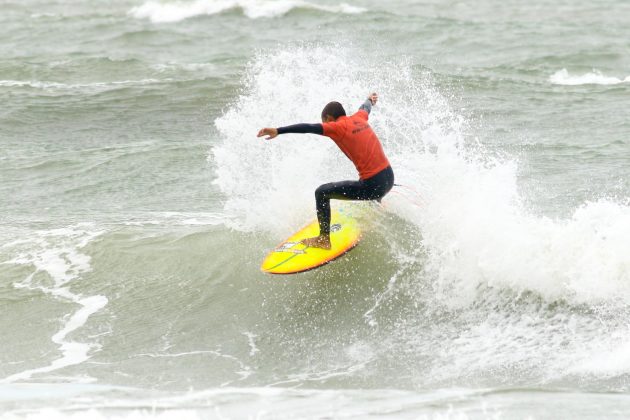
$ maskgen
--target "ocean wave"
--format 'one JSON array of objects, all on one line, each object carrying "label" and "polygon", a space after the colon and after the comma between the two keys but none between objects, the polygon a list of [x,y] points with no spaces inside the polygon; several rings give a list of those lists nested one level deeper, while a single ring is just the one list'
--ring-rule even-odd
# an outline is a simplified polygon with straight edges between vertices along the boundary
[{"label": "ocean wave", "polygon": [[42,81],[0,80],[0,87],[22,87],[54,91],[70,91],[91,92],[96,93],[118,88],[122,87],[143,85],[173,81],[170,79],[151,79],[114,81],[110,82],[99,82],[75,84],[70,84],[47,81]]},{"label": "ocean wave", "polygon": [[161,3],[154,1],[148,1],[141,5],[130,10],[129,14],[138,19],[148,19],[154,23],[178,22],[192,17],[218,14],[232,10],[241,10],[245,16],[251,19],[280,17],[296,9],[314,10],[333,13],[354,14],[365,12],[366,9],[344,3],[333,6],[320,5],[300,0],[284,0],[280,1],[258,0],[198,0],[187,3],[183,2]]},{"label": "ocean wave", "polygon": [[209,73],[216,70],[216,65],[211,63],[183,63],[170,62],[166,63],[155,64],[150,67],[158,72],[162,73],[167,72],[176,72],[180,71],[193,72],[207,72]]},{"label": "ocean wave", "polygon": [[229,217],[221,214],[215,213],[185,212],[161,212],[157,213],[153,213],[150,218],[133,218],[123,223],[124,225],[131,226],[160,225],[171,225],[210,226],[224,224],[229,221]]},{"label": "ocean wave", "polygon": [[553,84],[574,86],[579,85],[589,85],[593,84],[598,85],[613,85],[630,82],[630,75],[622,79],[616,77],[603,75],[600,71],[594,70],[591,72],[580,75],[570,75],[566,68],[563,68],[549,77],[549,81]]}]

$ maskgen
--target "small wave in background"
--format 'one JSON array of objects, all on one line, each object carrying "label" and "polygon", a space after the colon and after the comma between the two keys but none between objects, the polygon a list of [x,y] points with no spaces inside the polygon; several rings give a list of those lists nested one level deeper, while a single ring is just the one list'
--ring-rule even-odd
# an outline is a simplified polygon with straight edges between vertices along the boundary
[{"label": "small wave in background", "polygon": [[242,11],[245,16],[252,19],[280,17],[294,10],[311,10],[332,13],[354,14],[366,12],[365,8],[354,6],[344,3],[328,6],[310,2],[298,0],[268,1],[251,0],[198,0],[191,2],[175,2],[163,3],[152,1],[148,1],[141,5],[130,10],[128,14],[139,19],[148,19],[155,23],[162,23],[177,22],[187,19],[200,16],[209,16],[236,10]]},{"label": "small wave in background", "polygon": [[561,85],[577,86],[580,85],[615,85],[623,83],[630,83],[630,75],[624,78],[620,78],[612,76],[607,76],[598,70],[594,70],[591,72],[580,75],[572,75],[565,69],[561,69],[549,77],[549,81],[554,84]]}]

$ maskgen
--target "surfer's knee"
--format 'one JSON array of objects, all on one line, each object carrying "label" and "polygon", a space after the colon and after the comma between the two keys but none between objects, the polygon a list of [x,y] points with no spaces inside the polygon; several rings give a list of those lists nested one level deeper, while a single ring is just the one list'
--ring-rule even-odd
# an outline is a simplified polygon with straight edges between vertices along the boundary
[{"label": "surfer's knee", "polygon": [[323,184],[318,187],[315,191],[315,196],[316,200],[321,200],[326,199],[329,191],[332,184]]}]

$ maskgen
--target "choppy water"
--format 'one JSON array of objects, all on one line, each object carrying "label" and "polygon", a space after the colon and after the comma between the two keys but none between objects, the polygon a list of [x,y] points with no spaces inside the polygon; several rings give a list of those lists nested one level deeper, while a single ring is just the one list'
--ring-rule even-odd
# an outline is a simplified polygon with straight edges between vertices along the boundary
[{"label": "choppy water", "polygon": [[[627,418],[630,414],[630,101],[629,4],[611,1],[423,1],[363,2],[240,0],[65,2],[5,1],[0,4],[0,314],[0,419],[133,418],[519,418]],[[289,134],[267,143],[254,137],[261,126],[317,121],[323,103],[337,99],[352,110],[373,90],[382,98],[370,117],[401,183],[379,207],[365,205],[363,242],[347,256],[316,271],[277,279],[258,271],[264,253],[314,215],[312,192],[322,182],[355,177],[354,168],[329,140]]]}]

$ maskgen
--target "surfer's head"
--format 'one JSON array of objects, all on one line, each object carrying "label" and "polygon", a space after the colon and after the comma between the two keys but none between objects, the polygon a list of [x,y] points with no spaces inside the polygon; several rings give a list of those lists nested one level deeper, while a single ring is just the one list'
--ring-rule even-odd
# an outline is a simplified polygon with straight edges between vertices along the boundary
[{"label": "surfer's head", "polygon": [[337,120],[340,116],[346,116],[346,113],[343,107],[339,102],[334,101],[328,103],[323,109],[321,115],[322,122],[328,122]]}]

